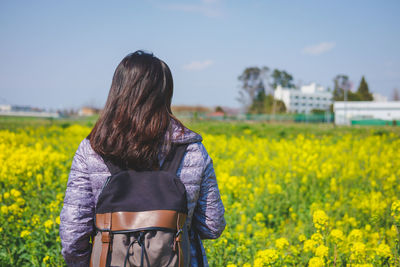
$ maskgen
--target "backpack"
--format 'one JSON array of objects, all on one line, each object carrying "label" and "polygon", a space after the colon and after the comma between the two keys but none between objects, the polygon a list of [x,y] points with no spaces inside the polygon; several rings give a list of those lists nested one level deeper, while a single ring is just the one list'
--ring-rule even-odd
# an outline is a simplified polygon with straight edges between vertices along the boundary
[{"label": "backpack", "polygon": [[188,145],[173,145],[160,170],[154,171],[138,171],[121,169],[107,160],[104,160],[111,174],[107,179],[99,196],[95,212],[95,235],[93,240],[90,266],[164,266],[185,267],[190,265],[190,246],[188,234],[185,223],[188,212],[186,192],[185,187],[176,174],[178,168],[181,162],[187,146]]}]

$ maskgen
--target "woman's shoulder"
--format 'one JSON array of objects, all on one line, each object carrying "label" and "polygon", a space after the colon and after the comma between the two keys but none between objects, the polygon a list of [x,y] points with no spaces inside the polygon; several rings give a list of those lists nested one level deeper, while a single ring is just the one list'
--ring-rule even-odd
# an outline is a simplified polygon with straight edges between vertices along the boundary
[{"label": "woman's shoulder", "polygon": [[205,147],[201,141],[197,141],[199,142],[196,142],[189,144],[187,148],[187,152],[189,152],[199,155],[197,156],[203,160],[204,162],[208,159],[209,155]]},{"label": "woman's shoulder", "polygon": [[94,151],[91,146],[90,141],[88,138],[84,138],[80,143],[77,149],[76,154],[77,154],[82,157],[85,158],[90,155],[94,153]]},{"label": "woman's shoulder", "polygon": [[86,138],[81,141],[77,150],[77,154],[86,162],[88,169],[89,172],[107,172],[107,168],[101,156],[94,151],[92,147],[88,138]]},{"label": "woman's shoulder", "polygon": [[179,144],[190,144],[200,142],[202,141],[202,136],[184,125],[180,123],[179,123],[173,119],[171,119],[170,132],[168,130],[166,137],[164,138],[170,139],[172,143]]},{"label": "woman's shoulder", "polygon": [[98,155],[93,149],[90,143],[90,141],[87,137],[83,139],[79,145],[78,150],[83,155],[89,156]]}]

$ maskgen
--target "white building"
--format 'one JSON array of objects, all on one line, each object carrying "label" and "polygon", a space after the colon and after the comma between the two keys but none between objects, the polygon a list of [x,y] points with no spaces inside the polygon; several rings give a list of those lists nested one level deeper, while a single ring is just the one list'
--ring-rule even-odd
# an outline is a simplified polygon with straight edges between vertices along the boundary
[{"label": "white building", "polygon": [[11,111],[12,108],[11,105],[5,104],[0,104],[0,112],[7,112]]},{"label": "white building", "polygon": [[29,117],[33,117],[58,118],[59,114],[56,112],[46,112],[42,110],[35,109],[28,106],[13,106],[6,104],[8,105],[0,105],[0,116],[14,116]]},{"label": "white building", "polygon": [[343,125],[350,125],[352,120],[374,119],[378,119],[387,121],[400,120],[400,101],[377,102],[373,101],[336,101],[334,102],[335,124]]},{"label": "white building", "polygon": [[332,103],[332,93],[321,86],[319,86],[315,83],[311,83],[310,85],[303,85],[300,89],[294,88],[283,88],[280,86],[277,87],[274,93],[274,98],[284,102],[288,112],[303,113],[310,113],[314,109],[325,110],[329,110],[329,108]]},{"label": "white building", "polygon": [[380,94],[378,93],[373,93],[373,101],[380,102],[386,102],[388,101],[388,97]]}]

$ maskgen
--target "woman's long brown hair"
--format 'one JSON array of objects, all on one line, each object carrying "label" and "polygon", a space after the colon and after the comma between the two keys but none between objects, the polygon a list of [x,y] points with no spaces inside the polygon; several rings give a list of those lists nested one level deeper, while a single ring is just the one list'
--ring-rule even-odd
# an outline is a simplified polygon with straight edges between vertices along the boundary
[{"label": "woman's long brown hair", "polygon": [[171,101],[173,93],[173,80],[169,67],[162,61],[151,54],[141,51],[137,51],[128,55],[121,61],[115,71],[106,104],[88,138],[93,149],[101,156],[124,168],[129,168],[137,170],[153,170],[159,168],[158,154],[162,146],[169,146],[164,141],[164,137],[169,127],[171,118],[175,119],[182,128],[183,126],[171,113]]}]

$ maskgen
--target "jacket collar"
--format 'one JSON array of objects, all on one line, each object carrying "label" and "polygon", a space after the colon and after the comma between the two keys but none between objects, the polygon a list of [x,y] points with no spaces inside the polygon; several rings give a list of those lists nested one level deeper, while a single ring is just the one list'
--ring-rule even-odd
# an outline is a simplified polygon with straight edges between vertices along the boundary
[{"label": "jacket collar", "polygon": [[188,144],[202,141],[202,137],[200,135],[184,126],[183,125],[183,129],[175,119],[171,118],[170,130],[168,132],[167,130],[166,138],[170,138],[171,142],[171,143],[180,144]]}]

